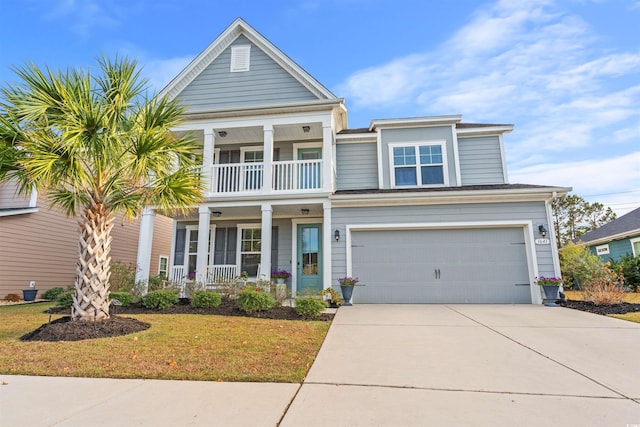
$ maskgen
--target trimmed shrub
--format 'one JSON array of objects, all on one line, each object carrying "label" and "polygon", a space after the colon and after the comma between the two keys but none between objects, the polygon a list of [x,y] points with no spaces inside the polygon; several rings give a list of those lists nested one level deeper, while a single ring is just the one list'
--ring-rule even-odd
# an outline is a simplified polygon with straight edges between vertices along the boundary
[{"label": "trimmed shrub", "polygon": [[295,309],[296,313],[302,316],[309,317],[317,317],[323,312],[326,307],[326,303],[324,300],[314,297],[301,297],[295,299]]},{"label": "trimmed shrub", "polygon": [[165,284],[166,280],[167,279],[162,276],[159,275],[155,276],[150,276],[148,279],[148,291],[152,291],[161,290],[165,288]]},{"label": "trimmed shrub", "polygon": [[113,261],[110,265],[110,269],[111,275],[109,281],[111,290],[115,292],[122,291],[130,292],[134,289],[135,283],[136,265],[132,263],[125,263],[118,261]]},{"label": "trimmed shrub", "polygon": [[122,304],[120,305],[124,307],[128,306],[133,303],[134,299],[134,295],[128,292],[110,292],[110,294],[109,299],[112,300],[116,299]]},{"label": "trimmed shrub", "polygon": [[156,291],[152,291],[146,294],[142,299],[142,304],[147,308],[157,310],[161,310],[166,309],[178,304],[179,301],[178,294],[175,290],[158,290]]},{"label": "trimmed shrub", "polygon": [[73,305],[73,298],[74,290],[67,290],[58,294],[55,301],[57,306],[69,308]]},{"label": "trimmed shrub", "polygon": [[258,311],[265,311],[274,307],[275,303],[275,298],[266,292],[257,290],[250,288],[248,288],[241,291],[238,296],[237,303],[239,309],[247,313],[252,313]]},{"label": "trimmed shrub", "polygon": [[213,308],[218,307],[221,303],[221,295],[214,291],[199,290],[194,292],[193,297],[191,303],[192,307],[197,308]]},{"label": "trimmed shrub", "polygon": [[20,295],[13,293],[9,293],[11,294],[7,294],[4,298],[5,301],[12,302],[19,302],[21,299]]},{"label": "trimmed shrub", "polygon": [[64,288],[60,287],[54,287],[44,292],[42,296],[43,299],[48,300],[54,301],[57,299],[58,295],[64,292]]}]

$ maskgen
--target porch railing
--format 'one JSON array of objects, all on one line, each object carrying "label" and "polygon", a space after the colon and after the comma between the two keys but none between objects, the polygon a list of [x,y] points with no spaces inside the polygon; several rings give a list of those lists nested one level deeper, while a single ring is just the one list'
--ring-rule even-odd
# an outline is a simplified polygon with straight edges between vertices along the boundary
[{"label": "porch railing", "polygon": [[178,283],[183,283],[185,275],[185,270],[184,266],[173,266],[171,269],[169,277],[169,281],[171,282]]},{"label": "porch railing", "polygon": [[207,285],[212,284],[226,283],[231,281],[234,277],[238,276],[238,267],[235,265],[209,265],[208,268]]},{"label": "porch railing", "polygon": [[[237,163],[212,165],[211,174],[210,193],[245,193],[262,191],[264,184],[263,174],[265,165],[262,161],[254,163]],[[272,178],[270,191],[301,191],[322,189],[323,185],[322,169],[323,165],[321,158],[312,160],[293,160],[272,162]]]}]

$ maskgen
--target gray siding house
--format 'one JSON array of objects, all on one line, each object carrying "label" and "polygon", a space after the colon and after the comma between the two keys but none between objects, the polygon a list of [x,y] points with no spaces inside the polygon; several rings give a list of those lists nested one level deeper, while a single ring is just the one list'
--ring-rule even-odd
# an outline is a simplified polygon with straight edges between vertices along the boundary
[{"label": "gray siding house", "polygon": [[[357,288],[353,300],[358,303],[541,303],[541,294],[535,277],[560,275],[550,205],[553,198],[568,192],[570,188],[508,183],[502,136],[512,130],[512,125],[464,123],[459,115],[373,120],[368,128],[348,129],[345,101],[337,97],[243,20],[237,19],[161,92],[185,105],[184,123],[175,132],[191,131],[201,144],[207,191],[202,204],[193,207],[190,215],[174,218],[170,271],[171,279],[181,282],[191,278],[208,284],[246,271],[251,277],[269,279],[272,271],[284,269],[292,273],[287,283],[294,295],[338,286],[338,277],[357,276],[365,286]],[[150,256],[141,243],[138,254],[139,280],[148,277]],[[151,237],[143,232],[153,225],[154,211],[150,208],[142,218],[141,242]]]}]

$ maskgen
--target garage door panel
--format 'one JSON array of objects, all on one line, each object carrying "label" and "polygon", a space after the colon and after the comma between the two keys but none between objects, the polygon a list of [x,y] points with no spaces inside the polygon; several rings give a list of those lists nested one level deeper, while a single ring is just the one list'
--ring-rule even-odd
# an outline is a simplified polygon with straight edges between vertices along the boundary
[{"label": "garage door panel", "polygon": [[530,303],[531,299],[528,283],[529,279],[523,228],[495,228],[491,229],[408,230],[352,231],[352,273],[359,277],[365,286],[355,290],[354,299],[357,303]]}]

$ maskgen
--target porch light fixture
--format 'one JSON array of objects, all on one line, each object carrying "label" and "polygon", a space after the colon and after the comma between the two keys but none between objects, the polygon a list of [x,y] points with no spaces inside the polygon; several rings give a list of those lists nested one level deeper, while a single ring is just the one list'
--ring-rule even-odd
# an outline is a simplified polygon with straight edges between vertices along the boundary
[{"label": "porch light fixture", "polygon": [[336,229],[334,233],[334,237],[336,241],[339,241],[340,237],[340,233],[338,229]]},{"label": "porch light fixture", "polygon": [[228,135],[227,131],[219,131],[218,134],[219,136],[224,138],[225,137]]},{"label": "porch light fixture", "polygon": [[306,208],[302,208],[301,210],[301,214],[303,215],[307,215],[309,214],[310,210]]},{"label": "porch light fixture", "polygon": [[547,231],[544,226],[545,225],[539,225],[538,229],[540,234],[543,238],[546,237]]},{"label": "porch light fixture", "polygon": [[306,125],[304,126],[302,126],[303,132],[305,133],[309,133],[310,131],[310,126]]},{"label": "porch light fixture", "polygon": [[218,211],[213,211],[212,210],[211,215],[215,217],[220,217],[222,214],[222,212]]}]

